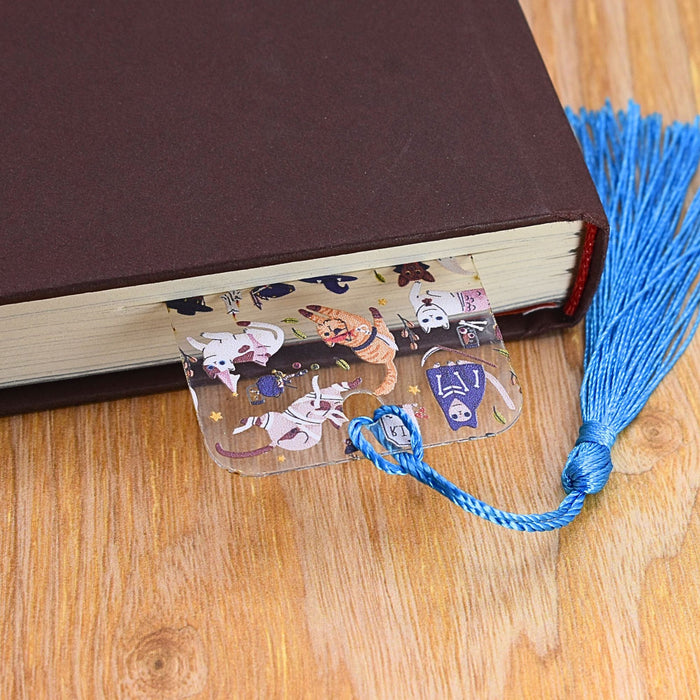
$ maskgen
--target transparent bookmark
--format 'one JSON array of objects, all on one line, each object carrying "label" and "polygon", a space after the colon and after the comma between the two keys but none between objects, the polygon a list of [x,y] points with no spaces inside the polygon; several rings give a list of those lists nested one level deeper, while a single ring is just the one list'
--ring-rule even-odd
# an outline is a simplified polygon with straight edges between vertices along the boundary
[{"label": "transparent bookmark", "polygon": [[[341,272],[286,282],[261,283],[256,287],[168,302],[168,310],[205,443],[215,462],[228,470],[249,475],[262,475],[295,469],[339,463],[363,457],[348,436],[349,418],[372,414],[379,405],[399,405],[420,432],[426,447],[496,435],[511,426],[520,414],[523,396],[471,255],[357,271]],[[387,452],[406,449],[410,439],[404,423],[389,412],[369,428]]]}]

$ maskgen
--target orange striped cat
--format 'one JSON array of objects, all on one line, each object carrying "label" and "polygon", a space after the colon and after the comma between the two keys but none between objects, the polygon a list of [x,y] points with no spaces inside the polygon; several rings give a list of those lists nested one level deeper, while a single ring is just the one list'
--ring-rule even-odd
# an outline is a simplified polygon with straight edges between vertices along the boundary
[{"label": "orange striped cat", "polygon": [[299,313],[316,323],[317,331],[322,340],[331,348],[336,344],[350,347],[359,358],[369,363],[386,365],[386,372],[384,380],[373,392],[377,395],[386,395],[394,389],[397,379],[397,370],[394,362],[397,346],[390,331],[377,308],[370,307],[369,310],[373,318],[373,324],[361,316],[344,311],[318,305],[307,305],[306,309],[299,309]]}]

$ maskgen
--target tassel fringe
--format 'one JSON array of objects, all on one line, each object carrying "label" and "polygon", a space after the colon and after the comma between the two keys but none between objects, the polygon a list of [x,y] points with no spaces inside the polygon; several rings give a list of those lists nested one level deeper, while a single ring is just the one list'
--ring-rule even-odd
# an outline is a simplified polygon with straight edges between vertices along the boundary
[{"label": "tassel fringe", "polygon": [[[507,528],[528,531],[552,530],[569,524],[580,511],[586,495],[601,491],[613,468],[609,452],[618,434],[634,420],[652,393],[687,348],[700,322],[700,194],[696,195],[684,213],[688,190],[700,162],[700,118],[691,124],[676,123],[664,128],[659,115],[641,117],[639,106],[630,101],[627,111],[614,112],[609,103],[600,111],[567,112],[611,225],[610,241],[600,285],[586,317],[584,371],[580,397],[583,425],[562,473],[562,485],[567,494],[557,510],[541,514],[514,514],[494,508],[459,489],[425,463],[419,429],[404,410],[396,406],[380,407],[373,418],[354,418],[349,427],[351,441],[379,468],[390,473],[409,474],[446,496],[466,511]],[[396,463],[383,458],[361,432],[387,412],[399,416],[411,434],[413,451],[394,455]]]}]

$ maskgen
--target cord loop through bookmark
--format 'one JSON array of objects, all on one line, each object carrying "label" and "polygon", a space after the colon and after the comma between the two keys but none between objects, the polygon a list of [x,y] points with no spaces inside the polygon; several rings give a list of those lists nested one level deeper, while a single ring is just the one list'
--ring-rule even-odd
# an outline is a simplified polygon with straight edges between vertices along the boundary
[{"label": "cord loop through bookmark", "polygon": [[[404,475],[409,474],[413,475],[416,470],[416,463],[422,463],[424,453],[422,437],[418,428],[410,418],[405,410],[398,406],[392,405],[384,405],[375,410],[373,419],[363,416],[353,419],[350,423],[348,431],[352,443],[378,468],[390,474]],[[362,432],[364,428],[370,428],[378,424],[381,418],[389,414],[397,416],[410,435],[411,452],[402,451],[393,453],[395,462],[390,461],[381,456],[364,436]],[[381,433],[377,433],[380,440],[381,440]]]}]

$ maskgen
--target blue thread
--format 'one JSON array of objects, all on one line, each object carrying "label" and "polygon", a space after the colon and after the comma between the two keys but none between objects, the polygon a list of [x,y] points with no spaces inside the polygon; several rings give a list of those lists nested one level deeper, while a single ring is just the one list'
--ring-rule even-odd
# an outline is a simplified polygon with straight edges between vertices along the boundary
[{"label": "blue thread", "polygon": [[[364,417],[352,420],[349,427],[351,440],[377,467],[389,473],[410,475],[443,494],[466,511],[500,525],[516,530],[545,531],[568,525],[581,510],[586,495],[599,492],[607,482],[613,467],[609,453],[617,435],[635,418],[659,383],[685,351],[700,323],[700,194],[695,197],[682,217],[688,188],[700,161],[700,117],[692,124],[674,123],[664,129],[659,114],[641,118],[639,106],[630,101],[627,111],[615,113],[609,103],[600,111],[566,111],[609,219],[611,232],[603,276],[587,316],[583,379],[580,394],[583,425],[562,473],[562,486],[568,494],[556,510],[541,514],[514,514],[494,508],[459,489],[423,461],[423,446],[418,428],[402,407],[385,405],[375,412],[374,420]],[[394,462],[383,458],[361,432],[364,428],[388,413],[398,416],[410,432],[412,451],[396,453]]]},{"label": "blue thread", "polygon": [[[515,530],[536,532],[556,529],[569,523],[581,510],[585,494],[580,492],[573,492],[564,499],[558,509],[548,513],[528,515],[511,513],[493,507],[463,491],[433,469],[423,461],[423,444],[418,427],[403,408],[393,405],[379,407],[375,412],[373,420],[367,417],[354,418],[350,423],[349,430],[350,438],[355,446],[378,468],[390,474],[410,475],[443,495],[467,512],[471,513],[496,524]],[[398,416],[407,428],[411,438],[412,452],[399,452],[392,455],[396,462],[389,460],[379,454],[363,434],[363,428],[367,427],[389,413]],[[383,447],[390,449],[389,445]]]}]

